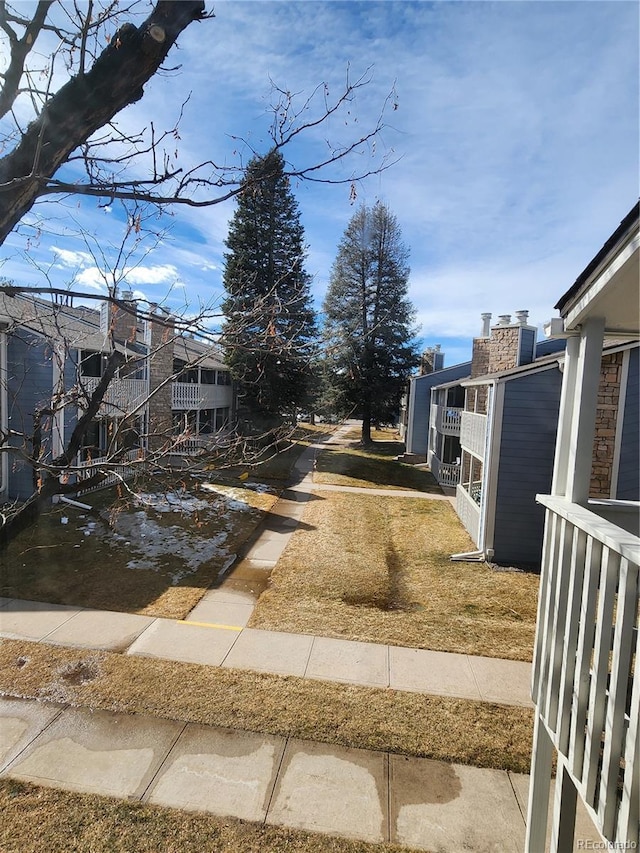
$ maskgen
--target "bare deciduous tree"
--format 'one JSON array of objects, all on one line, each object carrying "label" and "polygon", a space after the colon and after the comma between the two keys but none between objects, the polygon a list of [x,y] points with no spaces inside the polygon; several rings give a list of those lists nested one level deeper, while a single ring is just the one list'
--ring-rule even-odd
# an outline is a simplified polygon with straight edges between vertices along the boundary
[{"label": "bare deciduous tree", "polygon": [[[41,0],[31,18],[24,17],[20,6],[14,9],[4,0],[0,0],[0,42],[10,59],[0,78],[0,117],[6,119],[0,138],[5,154],[0,159],[0,245],[41,196],[77,194],[96,197],[107,203],[117,198],[161,205],[211,206],[229,199],[239,192],[244,176],[242,163],[232,167],[209,161],[179,168],[173,155],[178,125],[159,132],[153,124],[136,135],[125,134],[113,122],[122,108],[143,98],[145,84],[158,71],[178,37],[190,24],[214,17],[205,10],[204,0],[159,0],[148,17],[139,25],[120,22],[136,4],[56,4],[48,0]],[[294,94],[273,84],[271,137],[276,150],[282,150],[303,133],[317,127],[342,110],[349,109],[358,91],[369,83],[369,72],[354,81],[347,75],[343,89],[331,100],[326,84],[322,84],[298,106]],[[348,178],[331,178],[326,169],[377,139],[383,127],[384,109],[395,97],[392,91],[387,98],[376,123],[345,145],[329,145],[327,156],[317,162],[287,166],[286,177],[341,184],[356,181],[389,165],[387,159]],[[39,54],[34,58],[34,47],[43,34],[56,35],[57,43],[44,66],[38,64]],[[150,176],[142,178],[127,174],[126,168],[143,156]],[[82,163],[85,179],[58,174],[66,162]],[[26,101],[34,116],[25,129],[15,105]],[[56,88],[60,79],[59,65],[63,65],[69,80]],[[174,143],[170,154],[164,148],[169,139]]]}]

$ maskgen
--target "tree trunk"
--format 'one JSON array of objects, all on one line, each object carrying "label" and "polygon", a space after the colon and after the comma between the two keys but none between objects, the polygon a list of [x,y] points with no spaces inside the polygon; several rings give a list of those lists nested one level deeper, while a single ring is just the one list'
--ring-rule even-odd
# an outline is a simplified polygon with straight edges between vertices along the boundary
[{"label": "tree trunk", "polygon": [[0,245],[44,190],[48,181],[73,151],[126,106],[143,97],[143,86],[156,72],[179,35],[191,22],[204,16],[204,0],[160,0],[146,21],[138,28],[131,24],[122,26],[88,72],[71,78],[46,104],[39,117],[29,125],[16,148],[0,160]]},{"label": "tree trunk", "polygon": [[368,400],[363,403],[362,412],[363,412],[362,421],[362,426],[361,443],[365,446],[372,444],[371,431],[371,404]]}]

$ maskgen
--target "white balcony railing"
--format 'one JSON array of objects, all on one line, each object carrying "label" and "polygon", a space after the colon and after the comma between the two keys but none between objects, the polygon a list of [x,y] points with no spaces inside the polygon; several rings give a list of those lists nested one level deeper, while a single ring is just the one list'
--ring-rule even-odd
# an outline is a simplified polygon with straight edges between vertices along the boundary
[{"label": "white balcony railing", "polygon": [[487,420],[487,415],[464,411],[462,410],[461,417],[460,441],[462,447],[480,459],[484,459],[486,442]]},{"label": "white balcony railing", "polygon": [[135,470],[134,462],[141,463],[144,459],[144,449],[136,448],[126,452],[118,462],[111,462],[108,457],[99,457],[78,463],[76,475],[79,481],[89,479],[101,470],[107,475],[100,483],[80,490],[80,494],[105,488],[133,477]]},{"label": "white balcony railing", "polygon": [[433,454],[430,460],[430,464],[431,472],[434,477],[441,486],[453,487],[458,485],[460,478],[461,465],[453,463],[443,463]]},{"label": "white balcony railing", "polygon": [[640,799],[640,682],[637,676],[640,646],[638,625],[640,538],[628,529],[638,522],[627,513],[627,525],[614,524],[615,506],[608,502],[604,508],[592,503],[586,508],[560,497],[537,496],[547,511],[533,680],[533,696],[542,719],[558,753],[558,763],[569,773],[602,836],[616,848],[637,849]]},{"label": "white balcony railing", "polygon": [[479,544],[480,522],[480,507],[472,495],[459,484],[456,491],[456,512],[473,541],[477,545]]},{"label": "white balcony railing", "polygon": [[229,434],[228,430],[224,429],[214,433],[203,435],[178,436],[174,440],[174,445],[170,448],[170,453],[181,456],[196,456],[207,452],[224,444],[226,439]]},{"label": "white balcony railing", "polygon": [[[133,412],[143,405],[149,394],[149,386],[146,380],[114,378],[106,389],[99,414],[117,417]],[[88,396],[92,394],[100,381],[97,377],[84,377],[82,381],[82,388]]]},{"label": "white balcony railing", "polygon": [[204,384],[174,382],[172,386],[172,409],[179,410],[201,410],[228,407],[232,405],[232,391],[231,386],[223,386]]},{"label": "white balcony railing", "polygon": [[463,411],[461,408],[443,406],[432,404],[431,409],[431,422],[435,427],[437,432],[446,435],[460,435],[461,423],[461,415]]}]

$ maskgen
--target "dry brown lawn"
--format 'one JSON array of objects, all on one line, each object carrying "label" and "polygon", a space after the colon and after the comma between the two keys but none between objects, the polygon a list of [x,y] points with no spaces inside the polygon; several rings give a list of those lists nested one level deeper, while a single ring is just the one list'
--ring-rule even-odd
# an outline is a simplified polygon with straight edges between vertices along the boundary
[{"label": "dry brown lawn", "polygon": [[0,849],[4,853],[127,853],[382,853],[409,853],[408,848],[390,844],[375,844],[326,836],[283,827],[271,826],[119,800],[40,787],[6,779],[0,781],[0,808],[3,812],[0,827]]},{"label": "dry brown lawn", "polygon": [[270,587],[260,598],[250,624],[256,628],[338,637],[364,641],[531,661],[535,629],[538,576],[516,571],[500,571],[482,563],[451,562],[450,554],[473,550],[473,544],[447,501],[320,491],[305,509],[304,523],[296,532],[272,574]]},{"label": "dry brown lawn", "polygon": [[365,749],[380,750],[490,768],[528,772],[532,734],[532,711],[524,708],[383,689],[218,668],[103,652],[94,652],[8,639],[0,648],[0,692],[10,695],[114,711],[147,715]]},{"label": "dry brown lawn", "polygon": [[365,450],[359,447],[338,447],[319,451],[316,457],[313,483],[393,490],[412,490],[442,494],[442,490],[430,472],[389,458],[398,455],[398,448],[394,445],[393,450],[387,454],[379,445],[372,450]]}]

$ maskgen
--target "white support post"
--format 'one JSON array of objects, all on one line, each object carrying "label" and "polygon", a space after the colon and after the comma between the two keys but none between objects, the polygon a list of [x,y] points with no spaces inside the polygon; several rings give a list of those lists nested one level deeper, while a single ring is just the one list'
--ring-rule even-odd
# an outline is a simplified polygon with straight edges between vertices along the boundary
[{"label": "white support post", "polygon": [[568,449],[568,465],[565,496],[573,503],[584,504],[588,501],[591,474],[597,402],[605,324],[604,318],[593,318],[586,321],[583,326],[580,341],[572,410],[572,424],[570,442]]},{"label": "white support post", "polygon": [[534,725],[532,761],[528,802],[525,848],[525,853],[542,853],[546,848],[547,828],[553,755],[553,745],[548,733],[538,713],[536,713]]},{"label": "white support post", "polygon": [[558,421],[558,429],[556,439],[555,458],[551,494],[555,496],[564,496],[566,492],[568,469],[569,452],[573,419],[573,409],[576,396],[576,390],[580,339],[576,337],[569,337],[566,342],[566,346],[561,394]]}]

